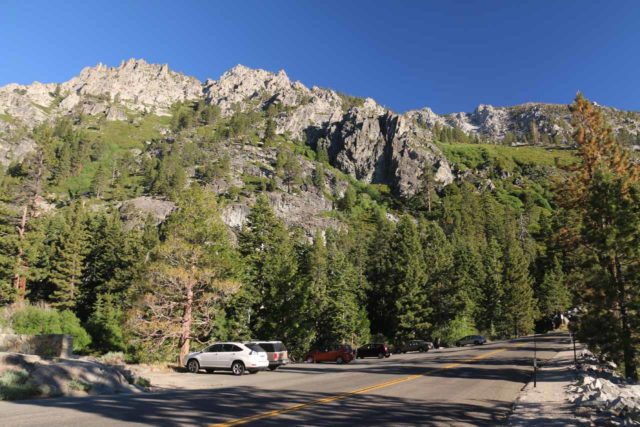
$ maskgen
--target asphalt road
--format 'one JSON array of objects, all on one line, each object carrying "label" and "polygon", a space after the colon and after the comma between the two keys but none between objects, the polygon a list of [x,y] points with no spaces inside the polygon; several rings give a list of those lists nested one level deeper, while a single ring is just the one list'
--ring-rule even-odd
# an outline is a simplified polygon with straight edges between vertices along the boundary
[{"label": "asphalt road", "polygon": [[[236,425],[259,426],[287,425],[340,426],[369,425],[495,425],[503,422],[520,390],[532,376],[533,339],[527,338],[508,342],[498,342],[476,347],[441,349],[423,353],[396,355],[384,360],[372,359],[359,360],[347,365],[325,364],[295,364],[276,371],[236,377],[226,373],[202,374],[168,374],[164,380],[168,387],[179,386],[185,389],[142,394],[32,400],[19,402],[0,402],[0,426],[14,427],[31,426],[132,426],[137,425],[172,426],[227,426]],[[538,360],[544,361],[571,344],[566,334],[550,334],[537,337]]]}]

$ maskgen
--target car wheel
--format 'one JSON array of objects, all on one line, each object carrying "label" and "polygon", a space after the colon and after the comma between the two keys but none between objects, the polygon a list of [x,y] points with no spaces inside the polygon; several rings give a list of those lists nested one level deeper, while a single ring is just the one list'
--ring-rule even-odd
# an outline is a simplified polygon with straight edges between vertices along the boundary
[{"label": "car wheel", "polygon": [[200,370],[200,366],[198,361],[195,359],[190,359],[187,364],[187,368],[190,373],[196,373]]},{"label": "car wheel", "polygon": [[245,369],[245,365],[240,361],[234,361],[231,368],[233,374],[237,376],[242,376],[240,375],[244,374]]},{"label": "car wheel", "polygon": [[381,359],[385,357],[385,354],[383,353],[379,353],[378,356],[379,359]]},{"label": "car wheel", "polygon": [[314,356],[308,356],[306,359],[306,363],[314,363],[315,361],[313,357]]},{"label": "car wheel", "polygon": [[278,366],[269,366],[269,370],[274,371],[278,369]]},{"label": "car wheel", "polygon": [[337,356],[336,363],[338,364],[342,364],[344,362],[343,358],[339,356],[338,358]]},{"label": "car wheel", "polygon": [[207,373],[214,373],[214,369],[208,368],[206,369],[205,369]]}]

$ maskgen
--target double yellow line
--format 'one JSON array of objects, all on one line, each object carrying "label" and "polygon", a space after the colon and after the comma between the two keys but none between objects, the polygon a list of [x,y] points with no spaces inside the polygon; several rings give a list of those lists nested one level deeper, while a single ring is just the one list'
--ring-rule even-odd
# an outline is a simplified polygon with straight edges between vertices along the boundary
[{"label": "double yellow line", "polygon": [[477,361],[507,350],[507,348],[502,348],[493,351],[487,352],[461,362],[448,364],[441,368],[435,368],[423,374],[415,374],[366,387],[330,396],[304,403],[294,405],[281,409],[266,412],[221,423],[208,425],[210,427],[228,427],[240,425],[297,411],[316,405],[325,404],[344,399],[356,395],[365,393],[399,384],[417,379],[439,371],[450,369],[466,364]]}]

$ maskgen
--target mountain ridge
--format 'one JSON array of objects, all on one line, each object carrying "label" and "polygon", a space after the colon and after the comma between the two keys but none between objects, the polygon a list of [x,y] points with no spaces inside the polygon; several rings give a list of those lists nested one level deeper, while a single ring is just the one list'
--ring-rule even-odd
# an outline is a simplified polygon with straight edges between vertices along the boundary
[{"label": "mountain ridge", "polygon": [[[34,149],[35,144],[28,131],[37,124],[66,116],[79,118],[84,115],[109,122],[134,122],[147,115],[170,116],[174,105],[181,103],[200,103],[218,108],[221,116],[229,118],[241,112],[264,114],[273,125],[273,133],[303,144],[315,150],[325,150],[333,167],[367,184],[383,184],[390,187],[393,193],[404,198],[412,197],[420,191],[424,175],[430,169],[438,186],[445,186],[453,182],[456,176],[450,163],[437,142],[488,142],[494,144],[569,147],[572,133],[569,108],[565,105],[532,103],[511,107],[495,107],[481,103],[472,113],[436,114],[428,107],[399,114],[384,107],[371,98],[359,98],[315,86],[310,88],[298,81],[292,81],[283,69],[276,73],[238,65],[225,72],[218,80],[208,79],[204,81],[171,70],[167,64],[151,64],[141,59],[128,59],[115,68],[100,63],[94,67],[85,67],[79,75],[61,83],[21,85],[13,84],[0,88],[0,161],[6,165],[25,156]],[[640,114],[602,107],[617,134],[625,136],[630,144],[640,146]],[[267,122],[255,129],[263,135],[267,134]]]},{"label": "mountain ridge", "polygon": [[[306,86],[299,81],[291,81],[285,71],[272,72],[239,64],[224,72],[218,80],[208,79],[202,82],[196,78],[171,70],[167,64],[151,64],[142,59],[130,58],[114,68],[101,63],[93,67],[86,67],[76,76],[63,83],[45,83],[35,82],[29,85],[10,84],[0,88],[0,114],[16,118],[28,124],[44,121],[49,115],[68,114],[81,104],[83,113],[92,115],[105,114],[109,119],[123,120],[126,116],[120,107],[97,102],[86,102],[86,97],[93,97],[134,110],[148,113],[167,114],[172,103],[190,100],[204,99],[221,107],[223,114],[231,114],[233,104],[257,99],[265,103],[277,103],[287,107],[297,106],[299,111],[279,123],[280,131],[300,136],[303,126],[338,121],[345,97],[334,90]],[[428,107],[398,113],[382,106],[370,98],[365,98],[366,106],[377,111],[379,116],[386,110],[402,116],[415,118],[429,126],[439,123],[444,126],[454,127],[496,141],[503,139],[509,131],[517,138],[522,136],[532,119],[542,133],[559,134],[567,141],[568,110],[561,104],[530,102],[506,107],[480,103],[474,111],[438,114]],[[603,106],[610,119],[618,113],[634,119],[625,126],[618,120],[613,120],[614,129],[624,128],[635,135],[640,134],[640,114]],[[272,99],[260,99],[261,94],[272,95]],[[305,106],[310,102],[314,104],[311,108]]]}]

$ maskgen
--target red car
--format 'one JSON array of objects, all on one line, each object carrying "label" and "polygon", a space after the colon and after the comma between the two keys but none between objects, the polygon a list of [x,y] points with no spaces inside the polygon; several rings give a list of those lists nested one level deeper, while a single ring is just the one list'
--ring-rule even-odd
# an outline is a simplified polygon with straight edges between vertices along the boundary
[{"label": "red car", "polygon": [[307,353],[304,357],[305,362],[309,363],[328,362],[334,362],[338,364],[348,363],[355,359],[356,355],[351,346],[342,344],[344,345],[336,345],[323,350],[313,350]]}]

